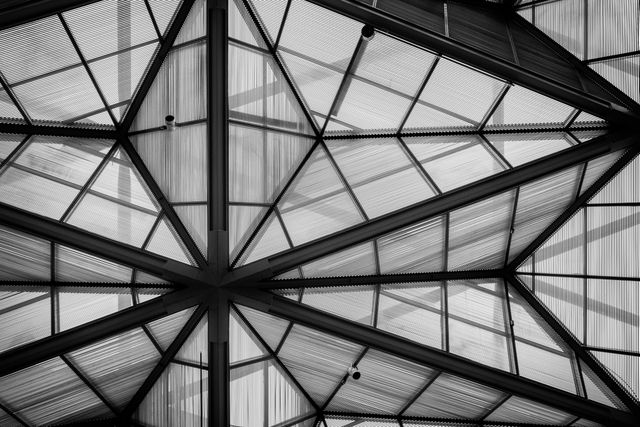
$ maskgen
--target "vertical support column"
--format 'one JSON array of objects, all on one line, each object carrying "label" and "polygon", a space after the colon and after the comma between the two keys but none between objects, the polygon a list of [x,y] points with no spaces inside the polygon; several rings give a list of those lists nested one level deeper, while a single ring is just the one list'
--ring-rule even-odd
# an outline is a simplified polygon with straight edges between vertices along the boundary
[{"label": "vertical support column", "polygon": [[209,341],[209,395],[209,426],[230,426],[229,408],[230,403],[229,378],[229,299],[225,292],[217,292],[210,302],[208,319]]},{"label": "vertical support column", "polygon": [[228,68],[228,29],[227,10],[228,0],[208,0],[207,7],[208,42],[207,46],[208,82],[208,116],[209,198],[208,203],[209,221],[208,262],[216,271],[219,278],[228,270],[228,222],[227,215],[228,193],[228,86],[227,76]]}]

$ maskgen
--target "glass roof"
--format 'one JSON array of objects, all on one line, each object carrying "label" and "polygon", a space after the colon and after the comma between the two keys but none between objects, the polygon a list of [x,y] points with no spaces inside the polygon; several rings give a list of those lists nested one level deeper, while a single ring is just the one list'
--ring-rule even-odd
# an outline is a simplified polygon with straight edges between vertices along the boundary
[{"label": "glass roof", "polygon": [[637,130],[631,122],[640,120],[638,1],[485,1],[201,0],[69,0],[62,6],[46,0],[29,8],[11,3],[0,14],[0,289],[0,424],[23,426],[126,422],[144,426],[213,425],[280,427],[548,425],[560,426],[631,425],[640,413],[640,198]]}]

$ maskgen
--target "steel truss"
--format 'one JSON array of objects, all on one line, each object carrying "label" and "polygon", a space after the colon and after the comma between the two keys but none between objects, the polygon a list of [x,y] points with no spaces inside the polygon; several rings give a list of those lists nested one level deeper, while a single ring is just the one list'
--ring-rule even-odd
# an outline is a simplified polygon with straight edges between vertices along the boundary
[{"label": "steel truss", "polygon": [[[1,123],[0,132],[113,139],[125,149],[162,206],[163,210],[197,262],[198,267],[191,267],[127,245],[84,232],[66,224],[0,204],[0,223],[161,277],[176,284],[176,291],[94,321],[0,354],[0,376],[6,375],[120,333],[193,306],[198,307],[142,386],[118,418],[105,421],[105,425],[136,425],[131,418],[138,406],[204,315],[209,320],[209,425],[229,425],[229,343],[228,320],[230,304],[241,304],[407,359],[517,395],[605,424],[634,425],[640,414],[640,407],[588,352],[514,275],[515,268],[638,153],[640,145],[633,129],[603,136],[553,155],[507,171],[347,230],[228,272],[227,174],[227,0],[209,0],[208,5],[208,74],[209,176],[208,255],[200,256],[195,244],[128,140],[126,134],[195,0],[185,0],[167,33],[122,123],[114,129],[65,127],[31,123],[25,113],[26,123]],[[264,291],[282,287],[283,282],[267,280],[276,274],[430,217],[443,214],[558,171],[623,148],[631,148],[611,169],[580,197],[522,253],[502,270],[384,275],[339,278],[296,279],[285,282],[287,287],[352,286],[366,284],[379,286],[386,283],[502,278],[507,280],[566,343],[599,377],[632,412],[627,413],[504,371],[494,369],[444,351],[421,345],[371,327],[337,317]],[[554,80],[551,76],[528,70],[516,64],[488,55],[460,42],[417,27],[390,15],[352,1],[342,0],[309,0],[355,18],[414,43],[434,50],[618,123],[627,123],[639,116],[609,83],[604,86],[614,99],[607,99],[607,94],[591,95]],[[98,0],[39,0],[0,13],[0,28],[37,19]],[[590,73],[573,64],[586,80],[597,80]],[[289,77],[284,73],[298,101],[304,105]],[[354,418],[359,414],[326,413]],[[270,54],[276,49],[268,43]],[[283,68],[276,55],[275,62]],[[267,38],[259,27],[260,36]]]}]

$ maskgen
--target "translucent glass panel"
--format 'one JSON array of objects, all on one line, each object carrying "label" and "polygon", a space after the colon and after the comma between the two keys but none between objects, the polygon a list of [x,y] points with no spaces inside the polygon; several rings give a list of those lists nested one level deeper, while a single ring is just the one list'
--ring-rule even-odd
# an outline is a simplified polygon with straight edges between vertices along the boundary
[{"label": "translucent glass panel", "polygon": [[301,418],[306,418],[314,412],[311,404],[287,375],[281,369],[274,361],[267,361],[237,368],[231,370],[231,395],[238,397],[231,401],[230,413],[232,425],[243,427],[262,425],[274,426],[294,421]]},{"label": "translucent glass panel", "polygon": [[[9,119],[10,121],[13,119],[23,119],[22,115],[7,93],[2,89],[0,89],[0,120],[4,120]],[[6,149],[4,147],[0,147],[0,150],[4,151]]]},{"label": "translucent glass panel", "polygon": [[615,162],[622,156],[624,150],[620,150],[595,159],[588,162],[580,189],[580,196],[595,183],[603,174],[605,172],[612,167]]},{"label": "translucent glass panel", "polygon": [[403,138],[408,147],[422,164],[427,173],[432,177],[439,189],[445,192],[452,189],[457,188],[499,172],[505,169],[499,162],[484,146],[481,140],[477,136],[456,135],[452,136],[416,137]]},{"label": "translucent glass panel", "polygon": [[280,222],[276,215],[272,213],[257,233],[245,252],[241,259],[241,264],[247,264],[269,256],[287,249],[291,247]]},{"label": "translucent glass panel", "polygon": [[505,96],[487,123],[487,128],[511,128],[515,129],[524,128],[541,128],[562,127],[565,122],[573,112],[574,108],[550,98],[519,86],[513,86],[507,92]]},{"label": "translucent glass panel", "polygon": [[327,146],[340,169],[366,212],[368,217],[373,218],[393,211],[431,197],[435,194],[433,189],[428,185],[424,176],[411,162],[407,154],[396,139],[331,140],[327,142]]},{"label": "translucent glass panel", "polygon": [[31,138],[25,148],[5,166],[0,176],[0,196],[4,203],[38,214],[59,220],[67,210],[82,187],[88,180],[112,145],[112,141],[63,137],[52,137],[39,136]]},{"label": "translucent glass panel", "polygon": [[515,193],[510,191],[449,213],[449,239],[448,246],[449,250],[448,265],[448,270],[481,269],[499,268],[504,264],[513,212]]},{"label": "translucent glass panel", "polygon": [[588,49],[588,58],[592,58],[639,50],[640,40],[638,5],[634,0],[622,0],[613,4],[605,0],[593,0],[589,2],[587,11],[588,17],[587,28],[589,40]]},{"label": "translucent glass panel", "polygon": [[[203,316],[203,317],[193,330],[176,355],[174,359],[178,360],[188,362],[204,366],[208,366],[208,349],[209,345],[208,324],[207,316]],[[230,329],[230,334],[232,333]]]},{"label": "translucent glass panel", "polygon": [[173,208],[200,251],[203,255],[207,253],[208,231],[207,208],[207,204],[187,204],[185,205],[174,205]]},{"label": "translucent glass panel", "polygon": [[243,205],[238,205],[230,204],[228,208],[229,222],[229,243],[230,259],[235,259],[244,246],[252,235],[256,228],[267,212],[267,207],[263,206]]},{"label": "translucent glass panel", "polygon": [[179,32],[174,44],[177,45],[189,42],[206,36],[207,13],[206,12],[206,0],[195,0],[183,25]]},{"label": "translucent glass panel", "polygon": [[302,266],[301,269],[303,276],[308,278],[315,277],[331,277],[348,276],[371,275],[376,274],[376,258],[373,242],[368,242],[330,255]]},{"label": "translucent glass panel", "polygon": [[585,59],[585,35],[586,3],[579,1],[558,1],[535,6],[535,25],[546,34],[579,59]]},{"label": "translucent glass panel", "polygon": [[147,324],[149,330],[161,348],[166,351],[189,319],[195,310],[195,308],[189,308],[157,320]]},{"label": "translucent glass panel", "polygon": [[[45,425],[70,422],[91,418],[114,416],[111,412],[103,403],[67,365],[60,358],[54,358],[14,373],[4,376],[0,382],[0,400],[14,413],[32,425]],[[64,405],[59,404],[64,401]]]},{"label": "translucent glass panel", "polygon": [[442,373],[434,381],[402,415],[411,416],[458,419],[462,418],[471,419],[479,419],[491,409],[503,396],[502,392],[470,381],[455,377],[446,373]]},{"label": "translucent glass panel", "polygon": [[441,59],[437,64],[408,119],[402,131],[455,129],[466,128],[477,129],[504,88],[504,83],[492,77],[447,59]]},{"label": "translucent glass panel", "polygon": [[57,289],[58,307],[58,331],[63,331],[116,312],[132,306],[132,300],[130,288],[84,287],[73,287],[61,287]]},{"label": "translucent glass panel", "polygon": [[[173,115],[178,125],[188,122],[206,119],[207,102],[206,97],[206,45],[203,41],[176,48],[171,50],[165,59],[132,124],[131,130],[142,130],[160,127],[165,125],[165,116]],[[184,23],[183,29],[188,28],[188,23]]]},{"label": "translucent glass panel", "polygon": [[0,336],[0,352],[49,336],[52,332],[51,323],[51,310],[50,287],[22,286],[0,286],[0,322],[3,332]]},{"label": "translucent glass panel", "polygon": [[575,419],[575,416],[564,412],[514,395],[494,411],[486,418],[487,421],[510,422],[563,425]]},{"label": "translucent glass panel", "polygon": [[50,256],[50,243],[34,236],[26,234],[0,225],[0,280],[7,281],[51,281]]},{"label": "translucent glass panel", "polygon": [[261,26],[263,27],[271,42],[275,42],[276,39],[281,27],[287,4],[287,0],[275,0],[271,1],[255,0],[250,0],[249,3],[251,3],[259,18]]},{"label": "translucent glass panel", "polygon": [[486,136],[489,141],[507,160],[511,166],[515,167],[552,154],[568,148],[573,145],[572,141],[567,133],[523,133],[521,134],[487,134]]},{"label": "translucent glass panel", "polygon": [[105,259],[98,257],[67,247],[60,245],[55,245],[55,280],[59,282],[85,282],[108,283],[130,283],[132,278],[132,268],[114,263]]},{"label": "translucent glass panel", "polygon": [[271,55],[261,50],[255,50],[243,45],[236,45],[232,41],[229,45],[229,116],[231,120],[244,122],[260,126],[297,132],[309,135],[313,135],[313,130],[291,88]]},{"label": "translucent glass panel", "polygon": [[358,369],[363,373],[359,380],[348,379],[331,401],[327,407],[327,411],[354,412],[381,414],[397,414],[420,389],[435,372],[431,369],[379,351],[370,349],[358,363]]},{"label": "translucent glass panel", "polygon": [[[229,319],[229,361],[231,366],[237,363],[259,358],[269,354],[263,347],[259,340],[251,331],[247,325],[240,317],[236,311],[231,311]],[[208,348],[208,337],[203,337],[203,348]],[[201,324],[204,322],[205,328],[197,327],[201,329],[206,329],[206,320],[202,319]]]},{"label": "translucent glass panel", "polygon": [[166,427],[179,425],[190,426],[207,425],[209,412],[208,383],[208,370],[195,368],[174,363],[170,363],[138,408],[133,417],[145,425],[151,425],[161,427]]},{"label": "translucent glass panel", "polygon": [[160,359],[160,355],[153,344],[142,329],[134,329],[72,352],[67,355],[70,360],[101,393],[117,408],[124,408],[150,373]]},{"label": "translucent glass panel", "polygon": [[619,354],[597,351],[590,351],[608,370],[611,375],[628,391],[637,399],[640,397],[640,357],[636,356]]},{"label": "translucent glass panel", "polygon": [[309,138],[250,127],[230,125],[229,134],[229,166],[230,170],[229,185],[229,198],[231,202],[246,203],[272,203],[300,165],[313,144],[313,140]]},{"label": "translucent glass panel", "polygon": [[149,238],[148,242],[144,248],[149,251],[168,258],[187,264],[195,265],[186,247],[182,244],[176,231],[166,217],[163,217],[156,225]]},{"label": "translucent glass panel", "polygon": [[581,274],[585,272],[584,256],[585,234],[585,217],[584,210],[581,210],[570,219],[547,240],[535,253],[535,272],[542,273]]},{"label": "translucent glass panel", "polygon": [[640,300],[640,282],[634,281],[600,280],[588,279],[586,284],[587,294],[587,329],[586,340],[587,344],[592,346],[624,350],[636,353],[640,352]]},{"label": "translucent glass panel", "polygon": [[149,2],[153,15],[158,26],[159,31],[163,33],[168,30],[168,26],[177,11],[178,7],[182,4],[182,0],[166,0],[164,1],[153,1]]},{"label": "translucent glass panel", "polygon": [[287,337],[278,355],[279,359],[283,362],[289,371],[316,403],[321,406],[327,401],[347,373],[347,369],[354,364],[364,347],[302,326],[295,325]]},{"label": "translucent glass panel", "polygon": [[640,85],[639,81],[640,73],[640,55],[636,55],[597,62],[589,63],[589,66],[601,75],[619,89],[630,97],[636,102],[640,102]]},{"label": "translucent glass panel", "polygon": [[596,204],[619,203],[635,203],[640,202],[640,157],[636,157],[626,166],[589,201],[589,203]]},{"label": "translucent glass panel", "polygon": [[247,9],[246,9],[242,0],[233,0],[228,3],[228,34],[229,38],[255,46],[263,48],[267,47],[263,38],[257,30],[257,28]]},{"label": "translucent glass panel", "polygon": [[290,323],[289,321],[246,307],[242,306],[237,306],[238,310],[255,330],[259,335],[272,350],[277,349]]},{"label": "translucent glass panel", "polygon": [[373,320],[374,286],[342,287],[331,288],[308,288],[304,290],[301,302],[311,306],[348,319],[360,323],[371,325]]}]

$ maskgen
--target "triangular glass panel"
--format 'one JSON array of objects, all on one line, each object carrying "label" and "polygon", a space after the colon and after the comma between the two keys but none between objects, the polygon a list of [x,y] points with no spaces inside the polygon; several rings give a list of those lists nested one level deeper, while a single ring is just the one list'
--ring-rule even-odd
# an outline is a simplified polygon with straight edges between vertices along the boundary
[{"label": "triangular glass panel", "polygon": [[585,234],[584,211],[580,210],[577,214],[572,217],[551,236],[535,253],[535,273],[584,274],[584,256]]},{"label": "triangular glass panel", "polygon": [[229,131],[229,201],[236,203],[245,203],[268,204],[273,202],[296,171],[313,145],[313,139],[251,127],[231,125]]},{"label": "triangular glass panel", "polygon": [[[201,121],[207,118],[206,79],[206,44],[204,40],[172,48],[167,55],[146,96],[133,122],[130,131],[137,131],[160,128],[165,125],[165,116],[173,115],[180,131],[180,124]],[[204,0],[198,0],[194,4],[175,42],[174,46],[206,35],[206,11]],[[163,135],[162,139],[169,137]]]},{"label": "triangular glass panel", "polygon": [[262,340],[273,350],[277,349],[290,323],[289,321],[243,306],[238,305],[237,307],[238,311],[248,322],[254,329]]},{"label": "triangular glass panel", "polygon": [[48,281],[52,280],[50,263],[51,257],[51,244],[47,241],[28,234],[23,233],[7,227],[0,226],[0,281]]},{"label": "triangular glass panel", "polygon": [[90,287],[71,286],[57,288],[57,303],[58,309],[57,331],[60,332],[72,328],[130,307],[133,305],[131,288],[102,287]]},{"label": "triangular glass panel", "polygon": [[170,363],[153,386],[136,411],[133,418],[144,425],[157,426],[174,426],[179,425],[192,426],[207,425],[209,412],[209,391],[208,370],[175,363]]},{"label": "triangular glass panel", "polygon": [[164,216],[157,224],[155,229],[152,233],[149,241],[145,248],[147,250],[165,257],[176,260],[185,264],[194,265],[194,263],[173,227],[167,219]]},{"label": "triangular glass panel", "polygon": [[149,330],[161,348],[166,351],[176,337],[194,312],[196,308],[192,307],[154,321],[147,324]]},{"label": "triangular glass panel", "polygon": [[520,86],[513,86],[508,91],[500,104],[487,123],[486,128],[508,128],[512,129],[527,128],[553,128],[562,127],[566,121],[573,112],[575,108]]},{"label": "triangular glass panel", "polygon": [[[255,46],[265,49],[268,48],[262,36],[257,30],[255,24],[245,6],[242,0],[231,0],[228,4],[228,12],[229,38],[237,40]],[[269,3],[272,9],[275,5],[276,1],[273,1]]]},{"label": "triangular glass panel", "polygon": [[347,182],[351,187],[366,213],[370,218],[377,217],[429,198],[435,195],[434,190],[430,187],[422,173],[413,165],[397,139],[393,138],[375,139],[341,140],[330,140],[325,143]]},{"label": "triangular glass panel", "polygon": [[580,189],[580,196],[595,183],[606,171],[610,169],[613,165],[623,154],[625,150],[619,150],[597,158],[588,162],[586,168]]},{"label": "triangular glass panel", "polygon": [[173,206],[176,213],[182,222],[198,248],[203,255],[207,254],[208,235],[207,212],[207,205],[190,205],[177,205]]},{"label": "triangular glass panel", "polygon": [[465,185],[505,170],[505,168],[492,154],[477,135],[449,135],[445,136],[421,137],[408,137],[404,139],[408,147],[441,191],[445,192]]},{"label": "triangular glass panel", "polygon": [[504,83],[490,76],[447,59],[440,59],[435,67],[418,99],[416,106],[420,106],[412,112],[402,131],[409,132],[417,130],[442,130],[450,127],[455,129],[466,128],[477,129],[494,102],[504,89]]},{"label": "triangular glass panel", "polygon": [[445,238],[445,217],[436,217],[380,237],[377,241],[381,273],[387,274],[442,271],[446,268],[444,264]]},{"label": "triangular glass panel", "polygon": [[493,408],[504,396],[503,392],[445,373],[441,373],[402,415],[435,418],[458,419],[479,419]]},{"label": "triangular glass panel", "polygon": [[551,407],[532,401],[516,396],[512,396],[491,413],[485,420],[506,423],[529,423],[540,424],[565,425],[575,419],[575,416]]},{"label": "triangular glass panel", "polygon": [[567,133],[545,132],[537,133],[518,133],[496,134],[489,134],[485,135],[488,140],[495,148],[499,152],[504,156],[511,166],[515,167],[566,149],[572,146],[571,138]]},{"label": "triangular glass panel", "polygon": [[441,349],[445,348],[444,325],[444,317],[442,306],[443,286],[440,282],[426,283],[414,283],[382,285],[378,301],[377,328],[422,344]]},{"label": "triangular glass panel", "polygon": [[[614,58],[603,61],[589,62],[589,67],[595,71],[627,95],[637,103],[640,102],[640,85],[638,77],[638,69],[640,69],[640,55],[636,54]],[[637,27],[637,17],[635,20]],[[637,35],[634,39],[638,40]]]},{"label": "triangular glass panel", "polygon": [[231,425],[245,427],[263,425],[271,426],[284,425],[295,425],[297,420],[305,420],[313,415],[313,406],[287,374],[273,360],[267,360],[231,369],[230,391],[237,404],[231,405]]},{"label": "triangular glass panel", "polygon": [[230,259],[235,259],[243,247],[247,242],[255,230],[261,220],[267,212],[268,208],[266,206],[238,205],[229,205],[228,211],[229,217],[229,241]]},{"label": "triangular glass panel", "polygon": [[640,157],[637,156],[628,164],[591,199],[589,203],[605,204],[626,203],[636,203],[640,202]]},{"label": "triangular glass panel", "polygon": [[[156,221],[158,213],[157,203],[127,155],[122,151],[118,150],[105,166],[89,189],[72,211],[67,220],[70,224],[105,237],[138,247],[142,246]],[[100,221],[95,220],[100,217]]]},{"label": "triangular glass panel", "polygon": [[568,346],[558,337],[517,291],[509,287],[509,300],[515,338],[515,345],[520,375],[562,390],[572,393],[577,393],[576,386],[577,380],[574,376],[572,353],[568,350]]},{"label": "triangular glass panel", "polygon": [[4,121],[4,119],[24,119],[22,115],[5,90],[0,89],[0,121]]},{"label": "triangular glass panel", "polygon": [[295,246],[341,230],[363,221],[362,213],[358,209],[344,185],[325,151],[318,146],[282,198],[278,206],[284,223]]},{"label": "triangular glass panel", "polygon": [[627,410],[617,397],[594,372],[580,359],[580,365],[586,393],[586,397],[589,399],[618,409]]},{"label": "triangular glass panel", "polygon": [[[85,421],[93,418],[108,417],[114,415],[109,409],[77,375],[61,359],[57,357],[2,377],[0,384],[0,399],[6,406],[10,410],[22,419],[32,425],[50,425],[70,423],[77,421]],[[60,411],[60,402],[64,402],[64,411]]]},{"label": "triangular glass panel", "polygon": [[291,374],[308,393],[317,405],[321,407],[328,399],[347,373],[347,369],[355,362],[363,349],[362,345],[355,344],[300,325],[294,325],[277,356],[287,368]]},{"label": "triangular glass panel", "polygon": [[247,264],[257,260],[261,259],[290,248],[289,242],[281,225],[275,213],[271,214],[262,227],[255,236],[242,257],[241,264]]},{"label": "triangular glass panel", "polygon": [[261,25],[269,37],[272,44],[275,42],[281,27],[287,5],[287,0],[250,0],[250,2],[257,14]]},{"label": "triangular glass panel", "polygon": [[483,269],[500,268],[504,263],[506,253],[515,198],[515,191],[509,191],[449,213],[448,270]]},{"label": "triangular glass panel", "polygon": [[316,260],[301,267],[304,278],[321,277],[330,277],[351,276],[372,275],[376,275],[376,264],[375,251],[373,242],[367,242]]},{"label": "triangular glass panel", "polygon": [[640,356],[619,354],[599,351],[591,351],[592,354],[601,362],[615,380],[616,379],[637,401],[640,397]]},{"label": "triangular glass panel", "polygon": [[4,286],[0,287],[0,323],[4,332],[0,336],[0,353],[22,345],[48,336],[52,333],[51,318],[51,310],[52,306],[50,294],[51,290],[48,286],[43,287],[35,286]]},{"label": "triangular glass panel", "polygon": [[208,323],[207,315],[204,315],[203,317],[193,330],[180,349],[176,354],[175,359],[181,361],[188,362],[205,367],[208,365],[208,350],[209,346]]},{"label": "triangular glass panel", "polygon": [[236,312],[232,310],[230,314],[229,323],[229,361],[231,366],[240,362],[244,362],[262,357],[269,354],[262,345],[249,328]]},{"label": "triangular glass panel", "polygon": [[165,0],[161,1],[153,1],[149,2],[155,21],[161,34],[163,34],[167,31],[169,23],[171,22],[178,8],[182,4],[182,0]]},{"label": "triangular glass panel", "polygon": [[115,283],[130,283],[132,279],[132,268],[92,255],[61,245],[55,245],[55,280],[58,282],[74,282]]},{"label": "triangular glass panel", "polygon": [[0,198],[4,203],[41,215],[60,220],[83,187],[89,179],[113,144],[113,141],[67,137],[35,136],[30,139],[24,149],[16,156],[12,157],[0,177]]},{"label": "triangular glass panel", "polygon": [[373,311],[375,288],[374,286],[342,286],[338,287],[318,288],[305,288],[303,293],[302,302],[315,308],[367,325],[371,325],[373,320]]},{"label": "triangular glass panel", "polygon": [[588,127],[602,127],[607,126],[607,122],[600,118],[586,112],[582,110],[578,115],[572,123],[571,128]]},{"label": "triangular glass panel", "polygon": [[153,344],[142,329],[138,328],[109,338],[67,354],[68,358],[111,404],[120,409],[125,407],[153,369],[160,359],[160,355]]},{"label": "triangular glass panel", "polygon": [[[326,408],[329,411],[380,414],[388,414],[395,415],[415,396],[429,379],[435,374],[434,370],[377,350],[370,349],[359,362],[357,366],[362,375],[358,381],[349,378],[331,400]],[[394,390],[393,394],[389,393],[390,388]],[[344,366],[345,371],[350,365]]]},{"label": "triangular glass panel", "polygon": [[570,205],[575,198],[581,175],[582,167],[576,166],[542,178],[524,185],[520,188],[514,220],[508,260],[510,262],[517,256]]}]

